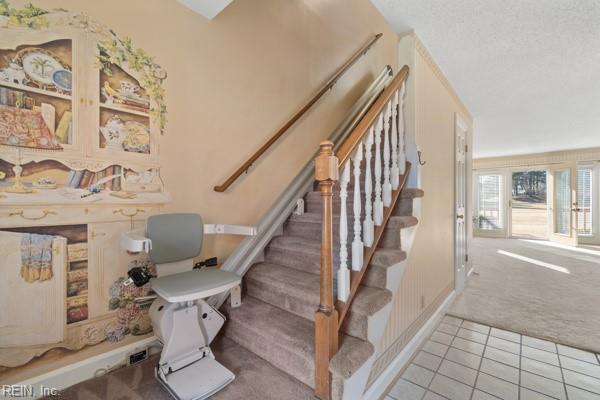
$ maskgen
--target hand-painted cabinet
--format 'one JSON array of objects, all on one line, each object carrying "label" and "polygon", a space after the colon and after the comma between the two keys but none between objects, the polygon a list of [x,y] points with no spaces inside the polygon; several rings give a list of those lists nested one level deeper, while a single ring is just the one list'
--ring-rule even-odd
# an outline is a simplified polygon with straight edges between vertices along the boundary
[{"label": "hand-painted cabinet", "polygon": [[0,274],[0,367],[18,367],[56,347],[75,350],[107,340],[117,342],[127,335],[145,335],[151,328],[145,314],[147,306],[134,301],[136,297],[146,295],[149,289],[124,284],[128,268],[147,261],[143,255],[130,256],[119,248],[119,237],[125,231],[142,226],[146,217],[159,212],[170,199],[160,175],[159,146],[166,124],[163,83],[167,73],[143,50],[135,48],[130,39],[117,36],[111,29],[82,15],[60,10],[48,11],[29,5],[22,9],[9,8],[0,0]]}]

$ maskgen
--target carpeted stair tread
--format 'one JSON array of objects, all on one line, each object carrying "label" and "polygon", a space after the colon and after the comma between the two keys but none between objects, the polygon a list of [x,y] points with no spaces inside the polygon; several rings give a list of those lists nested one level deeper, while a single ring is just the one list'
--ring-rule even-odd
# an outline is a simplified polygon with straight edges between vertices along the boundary
[{"label": "carpeted stair tread", "polygon": [[374,253],[370,263],[369,268],[373,266],[386,268],[395,264],[402,262],[406,257],[406,253],[402,250],[397,249],[381,248],[377,248]]},{"label": "carpeted stair tread", "polygon": [[420,198],[424,197],[424,190],[423,190],[419,188],[405,188],[401,191],[400,198]]},{"label": "carpeted stair tread", "polygon": [[[248,295],[312,321],[319,302],[319,276],[274,264],[260,263],[252,267],[246,275],[246,288]],[[351,323],[345,326],[346,332],[362,339],[367,339],[366,325],[368,317],[376,313],[392,301],[392,294],[388,290],[374,287],[360,286],[352,304],[349,316]]]},{"label": "carpeted stair tread", "polygon": [[[316,274],[320,274],[320,238],[311,239],[293,236],[280,236],[273,239],[267,248],[265,254],[265,261],[267,262],[301,270],[301,271]],[[382,266],[386,267],[403,261],[406,255],[402,250],[390,248],[377,248],[371,260],[371,265]],[[336,270],[339,263],[339,248],[334,241],[333,252],[333,264]],[[349,243],[349,263],[351,253]]]},{"label": "carpeted stair tread", "polygon": [[[361,283],[362,285],[370,287],[382,288],[385,289],[387,284],[387,272],[389,268],[396,265],[400,262],[406,260],[406,252],[400,251],[399,258],[395,258],[395,263],[388,264],[382,263],[379,264],[371,262],[365,274]],[[385,252],[385,249],[378,249],[377,252]],[[389,257],[396,257],[395,252],[394,255],[389,255]]]},{"label": "carpeted stair tread", "polygon": [[[284,225],[284,234],[288,236],[293,236],[302,237],[310,239],[319,238],[322,230],[321,214],[311,212],[300,215],[293,214]],[[417,224],[418,220],[416,218],[407,216],[391,216],[383,232],[382,238],[379,243],[379,247],[386,248],[401,248],[401,243],[400,230]],[[333,243],[339,242],[339,231],[340,215],[333,215]],[[353,240],[353,231],[354,215],[348,214],[348,241]]]},{"label": "carpeted stair tread", "polygon": [[[244,296],[242,307],[229,309],[229,321],[225,328],[225,335],[250,351],[309,386],[314,388],[314,326],[313,322],[293,314],[249,296]],[[340,373],[351,374],[368,360],[375,350],[372,345],[359,339],[343,335],[336,365]],[[333,369],[334,374],[339,372]]]}]

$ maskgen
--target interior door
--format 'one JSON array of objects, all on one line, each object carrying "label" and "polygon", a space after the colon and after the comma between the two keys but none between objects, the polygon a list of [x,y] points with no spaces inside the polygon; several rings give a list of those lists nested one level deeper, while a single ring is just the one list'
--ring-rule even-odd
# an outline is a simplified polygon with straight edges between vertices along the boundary
[{"label": "interior door", "polygon": [[66,250],[67,242],[65,238],[57,237],[52,241],[52,278],[41,281],[26,282],[21,276],[21,243],[24,233],[0,232],[0,257],[2,269],[2,277],[0,281],[0,303],[2,307],[0,314],[0,347],[9,347],[57,343],[63,340],[65,324],[65,305],[66,283],[65,275],[66,265]]},{"label": "interior door", "polygon": [[575,246],[578,242],[577,227],[577,210],[578,212],[576,191],[577,185],[577,176],[576,163],[568,163],[558,164],[549,168],[548,181],[548,194],[550,227],[549,238],[553,241]]},{"label": "interior door", "polygon": [[456,125],[456,164],[455,177],[456,183],[455,206],[455,214],[456,218],[455,229],[455,266],[456,270],[455,277],[455,286],[458,291],[462,290],[466,283],[467,270],[466,266],[467,256],[467,243],[466,218],[467,179],[466,172],[466,145],[467,129],[457,116]]}]

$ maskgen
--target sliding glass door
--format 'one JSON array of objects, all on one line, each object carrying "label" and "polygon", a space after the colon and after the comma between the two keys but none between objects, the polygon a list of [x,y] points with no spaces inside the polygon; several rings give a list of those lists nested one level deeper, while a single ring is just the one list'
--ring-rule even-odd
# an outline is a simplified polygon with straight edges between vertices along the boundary
[{"label": "sliding glass door", "polygon": [[509,236],[518,238],[537,239],[548,239],[548,233],[547,188],[547,173],[546,169],[532,169],[509,172],[510,180],[510,189],[511,195],[509,203]]}]

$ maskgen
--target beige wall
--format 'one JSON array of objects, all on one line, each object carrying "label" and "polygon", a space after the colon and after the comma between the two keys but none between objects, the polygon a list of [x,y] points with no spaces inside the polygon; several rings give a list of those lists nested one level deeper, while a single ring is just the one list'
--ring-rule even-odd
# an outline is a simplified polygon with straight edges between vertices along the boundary
[{"label": "beige wall", "polygon": [[[169,210],[200,212],[208,222],[255,224],[273,201],[317,149],[318,143],[329,135],[354,101],[386,64],[397,66],[397,36],[388,26],[369,0],[236,0],[211,22],[172,0],[37,0],[33,4],[48,9],[58,7],[83,12],[113,28],[120,35],[130,36],[136,46],[144,48],[167,70],[166,90],[169,121],[161,145],[162,176],[174,200]],[[214,193],[212,188],[232,172],[313,95],[335,70],[378,31],[385,35],[367,55],[358,62],[325,98],[266,155],[241,182],[224,194]],[[240,239],[228,237],[207,240],[203,255],[227,256]],[[21,6],[30,0],[12,0],[12,6]]]},{"label": "beige wall", "polygon": [[[407,95],[407,127],[409,134],[415,131],[415,141],[422,154],[426,164],[420,168],[418,180],[425,194],[421,202],[421,217],[414,243],[407,261],[407,267],[398,291],[395,295],[392,314],[382,341],[378,347],[379,358],[372,373],[372,379],[385,368],[454,288],[454,216],[455,172],[455,114],[458,113],[469,127],[469,143],[472,143],[472,117],[460,100],[425,48],[413,34],[403,37],[400,43],[400,63],[407,63],[412,66]],[[470,151],[468,155],[467,171],[471,170]]]}]

